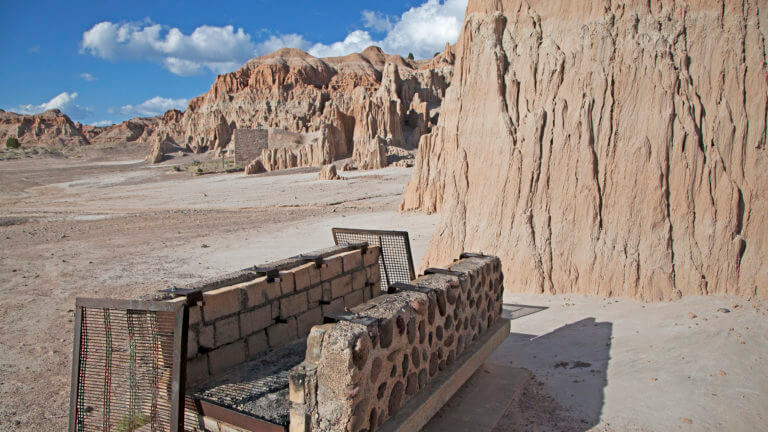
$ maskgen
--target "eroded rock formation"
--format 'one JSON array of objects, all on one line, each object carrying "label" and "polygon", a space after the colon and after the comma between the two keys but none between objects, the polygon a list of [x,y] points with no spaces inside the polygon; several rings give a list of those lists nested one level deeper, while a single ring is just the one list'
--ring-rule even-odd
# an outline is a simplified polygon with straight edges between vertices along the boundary
[{"label": "eroded rock formation", "polygon": [[733,294],[768,298],[768,161],[766,157],[767,98],[766,41],[768,6],[758,1],[569,1],[470,0],[464,26],[457,46],[454,74],[436,131],[422,137],[414,173],[401,209],[442,213],[422,267],[446,262],[463,250],[482,251],[502,256],[506,290],[525,292],[578,293],[633,297],[653,301],[693,294]]},{"label": "eroded rock formation", "polygon": [[22,115],[0,110],[0,139],[4,147],[7,137],[16,137],[23,145],[38,146],[42,145],[53,146],[76,146],[88,144],[88,140],[78,126],[69,117],[57,110],[49,110],[37,115]]},{"label": "eroded rock formation", "polygon": [[181,135],[176,138],[194,152],[214,150],[222,153],[229,149],[233,131],[237,128],[264,128],[308,135],[304,141],[295,145],[282,145],[264,151],[260,160],[267,170],[298,166],[321,165],[352,155],[361,166],[379,167],[378,152],[370,150],[383,140],[390,145],[414,148],[421,135],[430,131],[437,119],[440,103],[449,84],[452,71],[452,58],[449,52],[429,61],[416,62],[383,53],[379,48],[371,47],[360,53],[343,57],[320,59],[298,49],[284,49],[250,61],[237,71],[219,76],[209,92],[192,100],[181,121]]},{"label": "eroded rock formation", "polygon": [[338,173],[335,165],[331,164],[324,166],[318,174],[318,180],[341,180],[343,179]]},{"label": "eroded rock formation", "polygon": [[379,151],[379,144],[415,149],[421,136],[430,131],[437,121],[441,102],[450,83],[454,56],[452,47],[448,45],[445,52],[430,60],[414,61],[383,53],[378,47],[370,47],[361,53],[341,57],[320,59],[298,49],[283,49],[249,61],[237,71],[219,76],[208,92],[191,100],[185,112],[171,110],[162,116],[129,120],[118,125],[102,127],[75,124],[57,110],[34,116],[21,116],[11,113],[0,113],[0,134],[25,133],[18,138],[24,143],[120,144],[137,142],[154,145],[148,159],[155,159],[158,139],[173,147],[196,153],[211,151],[226,155],[232,148],[234,129],[270,129],[270,144],[275,136],[277,144],[263,151],[259,159],[262,167],[268,171],[301,166],[321,166],[353,155],[358,166],[375,168],[386,166],[386,151]]}]

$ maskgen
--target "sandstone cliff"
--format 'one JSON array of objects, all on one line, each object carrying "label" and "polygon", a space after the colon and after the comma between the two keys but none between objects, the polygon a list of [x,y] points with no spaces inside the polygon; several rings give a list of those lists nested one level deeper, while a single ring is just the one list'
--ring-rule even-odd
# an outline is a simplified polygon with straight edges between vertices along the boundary
[{"label": "sandstone cliff", "polygon": [[[302,166],[321,166],[353,155],[356,165],[366,168],[378,168],[386,165],[386,146],[415,148],[421,136],[430,131],[437,121],[441,102],[450,83],[454,58],[452,47],[448,44],[445,51],[431,60],[414,61],[383,53],[378,47],[370,47],[361,53],[340,57],[320,59],[298,49],[285,49],[251,60],[235,72],[218,76],[208,92],[191,100],[185,112],[170,110],[162,116],[132,119],[117,125],[102,127],[75,124],[65,115],[57,111],[31,116],[23,116],[11,113],[0,113],[0,136],[13,135],[29,145],[58,143],[67,145],[140,143],[153,145],[150,161],[161,161],[165,152],[177,149],[198,153],[212,151],[223,155],[231,151],[234,130],[240,128],[270,128],[270,143],[275,135],[277,144],[262,153],[258,165],[267,171]],[[281,139],[292,133],[302,138]]]},{"label": "sandstone cliff", "polygon": [[371,47],[360,53],[343,57],[320,59],[298,49],[283,49],[250,61],[237,71],[219,76],[208,92],[190,101],[175,135],[177,143],[195,152],[210,151],[225,152],[230,148],[233,131],[238,128],[266,128],[313,135],[314,140],[298,147],[283,146],[263,152],[261,162],[267,170],[296,166],[321,165],[353,155],[361,166],[378,167],[383,164],[375,158],[381,153],[374,151],[382,141],[389,145],[414,148],[422,135],[430,131],[436,121],[440,104],[450,81],[452,70],[451,52],[444,53],[430,61],[415,62],[383,53],[379,48]]},{"label": "sandstone cliff", "polygon": [[413,177],[400,209],[442,213],[422,267],[445,262],[462,250],[483,251],[503,257],[506,290],[523,292],[578,293],[634,297],[651,301],[691,294],[733,294],[768,298],[768,162],[766,151],[767,98],[766,37],[768,10],[764,1],[652,1],[470,0],[456,55],[454,74],[436,131],[422,137]]},{"label": "sandstone cliff", "polygon": [[88,144],[88,140],[80,129],[69,117],[57,110],[49,110],[37,115],[22,115],[10,112],[0,111],[0,140],[4,147],[6,138],[11,137],[17,137],[22,144],[34,146],[42,145],[59,146],[75,146]]}]

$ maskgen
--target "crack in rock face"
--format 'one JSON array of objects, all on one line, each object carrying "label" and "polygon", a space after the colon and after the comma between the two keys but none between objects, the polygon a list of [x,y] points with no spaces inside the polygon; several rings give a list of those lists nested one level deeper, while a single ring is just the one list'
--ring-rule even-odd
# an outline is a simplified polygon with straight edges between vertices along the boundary
[{"label": "crack in rock face", "polygon": [[500,0],[470,0],[462,33],[454,49],[456,56],[452,84],[446,94],[437,128],[421,138],[414,172],[400,209],[442,213],[422,267],[444,264],[461,251],[474,250],[501,256],[506,275],[505,288],[513,292],[574,293],[633,297],[647,301],[672,300],[684,295],[725,294],[768,298],[768,159],[766,153],[766,126],[768,115],[768,71],[766,65],[766,31],[768,8],[758,8],[758,0],[739,2],[583,2]]}]

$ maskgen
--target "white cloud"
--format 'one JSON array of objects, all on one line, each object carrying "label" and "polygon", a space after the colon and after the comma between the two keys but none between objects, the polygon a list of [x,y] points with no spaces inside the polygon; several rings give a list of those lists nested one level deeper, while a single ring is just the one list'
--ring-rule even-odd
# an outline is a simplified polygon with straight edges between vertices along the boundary
[{"label": "white cloud", "polygon": [[119,112],[124,115],[137,116],[155,116],[163,114],[167,111],[173,109],[183,110],[187,107],[188,99],[174,99],[157,96],[136,105],[126,105],[120,108]]},{"label": "white cloud", "polygon": [[418,58],[431,58],[435,53],[443,50],[447,42],[454,43],[458,38],[462,25],[467,4],[467,0],[427,0],[426,2],[405,12],[393,23],[389,18],[375,12],[363,11],[363,19],[366,27],[378,31],[386,26],[390,27],[385,37],[377,41],[373,39],[368,31],[360,30],[353,31],[342,41],[327,45],[319,43],[314,45],[309,52],[316,56],[340,56],[360,51],[370,45],[380,46],[385,52],[406,55],[411,52]]},{"label": "white cloud", "polygon": [[[313,44],[298,34],[271,35],[261,42],[254,42],[251,36],[241,28],[236,29],[230,25],[221,27],[202,25],[187,35],[177,28],[156,24],[149,20],[142,22],[114,23],[107,21],[99,23],[82,34],[81,52],[112,61],[127,60],[149,60],[160,64],[173,73],[179,75],[194,75],[208,70],[217,73],[225,73],[235,70],[251,58],[286,47],[305,49],[317,57],[339,56],[361,51],[371,45],[378,45],[386,52],[399,54],[404,56],[411,52],[419,58],[430,58],[435,52],[442,51],[447,41],[453,43],[457,40],[463,21],[467,0],[427,0],[419,6],[411,8],[399,17],[390,17],[377,12],[366,10],[362,12],[363,25],[367,30],[358,29],[350,32],[343,40],[328,44],[318,43]],[[374,38],[370,32],[384,33],[383,38]]]},{"label": "white cloud", "polygon": [[96,77],[89,73],[81,73],[80,75],[79,73],[79,77],[84,80],[90,82],[96,81],[97,79]]},{"label": "white cloud", "polygon": [[109,120],[102,120],[104,121],[99,121],[91,123],[92,126],[102,127],[105,126],[110,126],[115,124],[113,121]]},{"label": "white cloud", "polygon": [[232,25],[221,27],[202,25],[186,36],[177,28],[171,28],[147,21],[140,23],[114,23],[106,21],[97,24],[83,34],[81,45],[81,52],[110,60],[142,60],[146,59],[160,63],[173,73],[180,75],[189,75],[198,73],[205,68],[217,73],[231,72],[253,56],[256,46],[242,28],[235,29]]},{"label": "white cloud", "polygon": [[393,25],[389,16],[386,16],[378,12],[368,10],[364,10],[362,13],[364,24],[365,27],[380,32],[388,32],[393,29]]},{"label": "white cloud", "polygon": [[64,113],[75,119],[82,119],[88,117],[92,113],[91,109],[82,107],[74,102],[78,96],[77,92],[67,93],[69,92],[63,92],[48,101],[38,105],[28,104],[20,105],[10,110],[25,115],[38,114],[51,109],[58,109]]},{"label": "white cloud", "polygon": [[272,35],[266,40],[258,44],[255,55],[262,55],[270,53],[282,48],[297,48],[305,50],[309,49],[311,47],[311,43],[305,40],[302,35],[294,34],[286,34],[282,35]]},{"label": "white cloud", "polygon": [[351,33],[342,41],[333,43],[329,45],[318,43],[313,46],[308,52],[317,57],[326,57],[341,56],[362,51],[366,48],[377,43],[372,38],[368,31],[356,30]]}]

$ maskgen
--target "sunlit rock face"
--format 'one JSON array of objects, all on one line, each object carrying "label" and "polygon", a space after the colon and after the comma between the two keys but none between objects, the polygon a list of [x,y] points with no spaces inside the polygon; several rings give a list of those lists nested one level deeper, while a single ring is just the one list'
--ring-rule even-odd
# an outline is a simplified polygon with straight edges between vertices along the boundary
[{"label": "sunlit rock face", "polygon": [[416,167],[401,209],[442,213],[423,266],[442,264],[461,251],[481,251],[501,256],[506,274],[506,290],[523,292],[578,293],[634,297],[650,301],[672,299],[691,294],[733,294],[768,298],[768,166],[766,155],[767,82],[765,33],[768,28],[768,9],[755,0],[740,2],[690,1],[566,1],[470,0],[463,30],[455,49],[454,73],[436,130],[422,137]]}]

